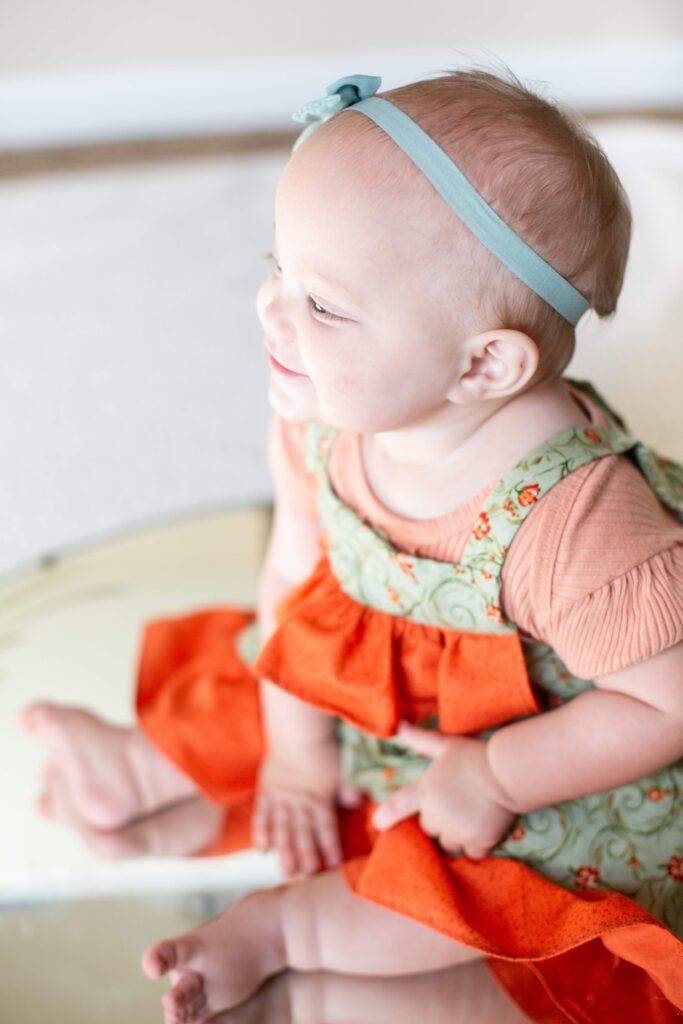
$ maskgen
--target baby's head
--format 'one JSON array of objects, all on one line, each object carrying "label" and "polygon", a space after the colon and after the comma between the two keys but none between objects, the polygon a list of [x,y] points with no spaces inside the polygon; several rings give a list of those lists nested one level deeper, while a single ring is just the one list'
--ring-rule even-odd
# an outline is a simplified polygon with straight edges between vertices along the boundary
[{"label": "baby's head", "polygon": [[[507,401],[512,395],[558,378],[573,355],[575,328],[515,275],[473,235],[407,155],[377,124],[350,107],[320,126],[291,156],[278,186],[275,209],[275,269],[259,291],[257,306],[271,354],[299,377],[273,369],[270,401],[284,419],[320,419],[344,430],[373,433],[458,414],[472,401]],[[483,71],[458,71],[381,94],[417,122],[439,144],[502,219],[586,298],[600,318],[614,313],[627,261],[631,222],[628,202],[615,172],[595,141],[565,114],[518,83]]]}]

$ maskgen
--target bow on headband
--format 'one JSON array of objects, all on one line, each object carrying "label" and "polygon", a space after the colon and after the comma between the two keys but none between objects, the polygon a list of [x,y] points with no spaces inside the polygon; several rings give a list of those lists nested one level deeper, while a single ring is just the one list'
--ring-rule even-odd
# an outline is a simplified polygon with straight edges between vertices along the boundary
[{"label": "bow on headband", "polygon": [[357,103],[375,94],[381,85],[382,77],[363,75],[350,75],[342,78],[327,86],[325,97],[307,102],[297,109],[292,115],[292,119],[309,126],[298,137],[293,147],[293,151],[314,131],[323,123],[344,109]]}]

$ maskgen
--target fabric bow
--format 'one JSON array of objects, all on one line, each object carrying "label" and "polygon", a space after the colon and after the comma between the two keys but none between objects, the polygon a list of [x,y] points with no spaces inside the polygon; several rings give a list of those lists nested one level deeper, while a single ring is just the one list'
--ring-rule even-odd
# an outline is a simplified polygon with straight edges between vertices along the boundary
[{"label": "fabric bow", "polygon": [[305,103],[292,114],[292,119],[308,126],[300,134],[294,144],[293,151],[314,131],[322,124],[341,111],[375,94],[381,83],[381,77],[364,75],[351,75],[340,79],[327,86],[325,96]]}]

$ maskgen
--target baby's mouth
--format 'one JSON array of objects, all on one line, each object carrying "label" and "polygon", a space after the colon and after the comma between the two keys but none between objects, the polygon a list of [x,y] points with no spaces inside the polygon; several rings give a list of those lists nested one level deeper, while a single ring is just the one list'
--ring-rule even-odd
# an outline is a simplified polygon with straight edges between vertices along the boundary
[{"label": "baby's mouth", "polygon": [[307,377],[307,375],[292,370],[282,364],[269,352],[268,357],[269,365],[278,372],[290,377]]}]

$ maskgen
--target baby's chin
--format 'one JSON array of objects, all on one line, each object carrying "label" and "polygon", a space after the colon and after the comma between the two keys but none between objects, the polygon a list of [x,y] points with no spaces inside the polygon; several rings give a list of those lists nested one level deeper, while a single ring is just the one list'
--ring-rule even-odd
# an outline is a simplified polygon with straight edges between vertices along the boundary
[{"label": "baby's chin", "polygon": [[278,386],[278,384],[271,381],[268,396],[269,403],[274,412],[283,420],[293,423],[304,423],[311,420],[319,419],[317,404],[314,396],[297,393],[289,392]]}]

